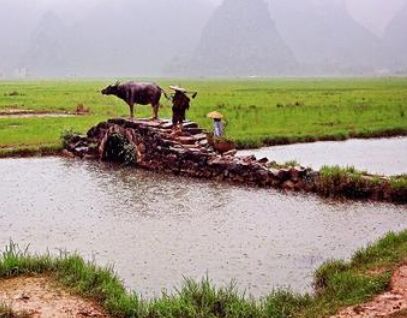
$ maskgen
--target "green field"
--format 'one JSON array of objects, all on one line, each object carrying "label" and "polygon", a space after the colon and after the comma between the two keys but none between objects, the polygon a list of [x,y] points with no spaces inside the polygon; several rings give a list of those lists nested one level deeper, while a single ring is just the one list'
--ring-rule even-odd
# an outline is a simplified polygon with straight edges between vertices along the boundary
[{"label": "green field", "polygon": [[[407,78],[383,78],[379,79],[322,79],[226,80],[156,80],[164,89],[170,84],[179,84],[199,92],[197,99],[193,101],[192,107],[187,116],[207,128],[211,128],[211,122],[205,117],[209,111],[218,110],[225,114],[228,123],[227,136],[235,140],[240,147],[256,147],[266,144],[275,144],[328,139],[339,140],[351,137],[367,137],[393,135],[405,135],[407,131]],[[91,109],[90,115],[71,118],[0,118],[0,153],[13,153],[23,150],[60,149],[59,137],[62,131],[68,129],[84,132],[99,121],[118,116],[128,116],[128,107],[121,101],[114,97],[102,96],[99,92],[110,81],[86,81],[40,81],[0,82],[0,112],[13,108],[47,111],[74,111],[79,103]],[[169,102],[163,98],[162,102],[161,117],[171,117],[171,108]],[[139,106],[136,111],[136,116],[142,117],[151,116],[151,107]]]}]

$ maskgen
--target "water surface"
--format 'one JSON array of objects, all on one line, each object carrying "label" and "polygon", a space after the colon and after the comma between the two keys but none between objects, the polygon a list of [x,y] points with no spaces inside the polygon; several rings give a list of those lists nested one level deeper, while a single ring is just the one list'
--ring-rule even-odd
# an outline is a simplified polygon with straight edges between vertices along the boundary
[{"label": "water surface", "polygon": [[207,274],[218,286],[236,279],[240,288],[258,296],[267,294],[273,287],[290,285],[295,291],[310,290],[313,270],[328,258],[347,258],[358,248],[378,238],[390,230],[401,230],[407,227],[407,208],[387,204],[351,202],[343,203],[326,201],[310,195],[283,194],[274,190],[237,187],[218,183],[158,174],[144,171],[108,166],[96,163],[56,158],[41,159],[0,159],[0,245],[5,246],[10,239],[22,245],[30,244],[30,251],[58,253],[58,249],[76,250],[89,259],[93,258],[100,264],[113,264],[126,285],[149,297],[158,295],[163,288],[170,290],[181,283],[184,276],[198,279]]},{"label": "water surface", "polygon": [[343,167],[349,166],[353,166],[360,170],[366,170],[371,173],[387,175],[392,175],[407,174],[407,137],[371,139],[364,140],[360,139],[353,139],[345,141],[335,142],[320,142],[288,145],[284,146],[267,147],[259,149],[240,151],[241,155],[255,154],[259,158],[266,157],[279,163],[294,160],[305,166],[318,170],[325,165],[339,165]]}]

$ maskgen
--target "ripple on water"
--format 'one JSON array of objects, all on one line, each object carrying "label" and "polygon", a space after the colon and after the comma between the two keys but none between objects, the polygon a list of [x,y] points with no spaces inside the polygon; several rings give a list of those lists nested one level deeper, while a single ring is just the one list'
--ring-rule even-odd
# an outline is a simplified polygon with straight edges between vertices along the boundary
[{"label": "ripple on water", "polygon": [[184,276],[198,279],[207,274],[219,285],[236,279],[240,287],[257,296],[267,294],[273,287],[290,285],[296,291],[309,290],[314,269],[327,259],[349,257],[354,250],[376,239],[390,230],[401,230],[407,226],[407,208],[385,204],[353,202],[345,203],[326,201],[316,197],[296,194],[285,195],[273,190],[247,188],[158,174],[139,170],[114,167],[101,164],[56,158],[41,159],[14,159],[0,160],[0,172],[3,180],[0,186],[0,241],[4,246],[10,238],[21,244],[31,244],[31,250],[43,252],[48,248],[53,253],[59,249],[76,250],[89,259],[93,257],[101,264],[115,264],[115,268],[128,286],[148,296],[157,295],[162,288],[171,289],[180,284]]}]

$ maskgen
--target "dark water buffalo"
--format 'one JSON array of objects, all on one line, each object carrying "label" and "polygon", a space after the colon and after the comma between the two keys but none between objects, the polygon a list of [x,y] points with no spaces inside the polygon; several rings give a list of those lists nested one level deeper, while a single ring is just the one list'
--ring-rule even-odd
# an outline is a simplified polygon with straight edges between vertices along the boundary
[{"label": "dark water buffalo", "polygon": [[156,119],[158,118],[158,112],[160,104],[161,95],[163,93],[167,96],[163,90],[157,84],[153,83],[142,83],[130,81],[131,82],[121,83],[117,82],[116,84],[110,85],[101,91],[102,94],[107,95],[114,95],[126,102],[130,108],[130,117],[134,119],[134,106],[137,104],[144,105],[148,105],[150,104],[153,108],[153,118]]}]

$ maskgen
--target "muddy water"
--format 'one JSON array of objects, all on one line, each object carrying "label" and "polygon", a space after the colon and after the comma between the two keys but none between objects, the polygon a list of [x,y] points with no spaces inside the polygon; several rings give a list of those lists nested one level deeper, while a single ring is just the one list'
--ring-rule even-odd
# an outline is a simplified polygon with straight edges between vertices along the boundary
[{"label": "muddy water", "polygon": [[290,285],[296,291],[310,290],[313,270],[325,260],[335,257],[349,257],[353,251],[391,230],[401,230],[407,227],[407,208],[375,203],[342,203],[325,201],[316,197],[291,194],[287,195],[271,190],[242,188],[216,183],[155,174],[148,172],[104,166],[100,164],[55,158],[42,159],[14,159],[0,160],[0,242],[3,247],[10,239],[23,245],[30,243],[31,251],[44,252],[48,249],[56,253],[59,249],[76,250],[88,258],[95,258],[99,264],[113,264],[126,285],[149,297],[159,294],[162,287],[170,290],[181,283],[184,276],[199,278],[207,274],[218,286],[236,279],[241,287],[256,296],[266,295],[273,287]]},{"label": "muddy water", "polygon": [[311,167],[315,169],[319,169],[324,165],[354,166],[360,170],[366,170],[371,173],[390,175],[407,174],[407,137],[401,137],[399,138],[390,138],[363,140],[354,139],[340,142],[321,142],[301,144],[297,144],[285,146],[268,147],[255,150],[241,151],[240,155],[254,154],[259,158],[265,157],[278,162],[284,162],[294,160],[305,166]]}]

